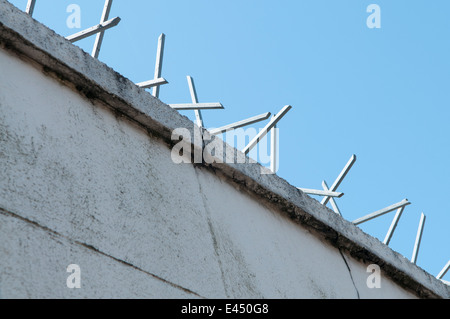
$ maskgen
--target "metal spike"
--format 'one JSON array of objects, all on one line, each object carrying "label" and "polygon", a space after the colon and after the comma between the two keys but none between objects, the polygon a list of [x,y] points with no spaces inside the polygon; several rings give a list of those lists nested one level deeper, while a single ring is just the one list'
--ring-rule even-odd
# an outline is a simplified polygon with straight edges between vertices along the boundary
[{"label": "metal spike", "polygon": [[[170,107],[174,109],[181,110],[193,110],[198,111],[204,109],[202,110],[215,109],[224,109],[223,105],[220,103],[187,103],[185,104],[169,104]],[[199,122],[196,123],[199,124]]]},{"label": "metal spike", "polygon": [[[159,36],[158,43],[157,54],[156,58],[155,69],[154,79],[156,79],[161,78],[164,50],[165,38],[165,34],[163,33]],[[157,98],[159,98],[159,96],[160,86],[158,85],[153,87],[153,90],[152,95]]]},{"label": "metal spike", "polygon": [[242,152],[247,155],[257,144],[261,139],[265,137],[270,130],[283,118],[292,107],[293,106],[287,105],[284,108],[274,116],[269,123],[265,126],[263,130],[258,133],[250,143],[246,146]]},{"label": "metal spike", "polygon": [[70,36],[66,37],[66,39],[73,43],[98,33],[102,32],[115,26],[118,25],[121,20],[119,17],[117,17],[97,25],[84,30]]},{"label": "metal spike", "polygon": [[369,214],[354,221],[353,220],[353,224],[358,225],[383,215],[387,213],[391,212],[401,207],[402,207],[412,204],[406,199],[404,199],[404,200],[398,203],[385,208],[370,214]]},{"label": "metal spike", "polygon": [[[343,216],[342,215],[334,199],[335,198],[330,197],[330,200],[329,200],[335,213],[341,216]],[[327,181],[323,181],[322,184],[323,189],[326,191],[330,191],[326,182]]]},{"label": "metal spike", "polygon": [[210,134],[214,135],[218,135],[226,132],[249,125],[265,120],[269,118],[271,114],[272,113],[268,112],[263,114],[252,117],[241,121],[230,124],[216,129],[211,129],[209,130]]},{"label": "metal spike", "polygon": [[447,263],[437,276],[436,278],[442,280],[442,279],[446,274],[449,271],[450,267],[450,259]]},{"label": "metal spike", "polygon": [[[191,76],[187,76],[187,79],[191,96],[192,102],[194,104],[198,104],[198,100],[197,93],[195,87],[194,82]],[[204,127],[204,125],[202,115],[200,110],[196,108],[195,113],[197,124],[200,127]]]},{"label": "metal spike", "polygon": [[271,151],[270,152],[270,167],[271,171],[275,174],[278,170],[278,153],[279,155],[278,148],[278,130],[276,125],[274,125],[270,132],[271,139],[270,144]]},{"label": "metal spike", "polygon": [[322,196],[338,197],[338,198],[343,196],[344,194],[345,193],[337,192],[333,192],[322,190],[309,189],[301,188],[297,188],[300,190],[304,193],[306,194]]},{"label": "metal spike", "polygon": [[169,82],[162,78],[158,78],[156,79],[155,79],[139,83],[135,84],[138,86],[145,89],[146,88],[150,88],[158,86],[163,84],[167,84]]},{"label": "metal spike", "polygon": [[32,16],[34,12],[34,8],[35,6],[36,0],[28,0],[28,1],[26,9],[26,13],[30,15],[31,16]]},{"label": "metal spike", "polygon": [[[104,35],[104,31],[100,31],[97,35],[93,49],[92,54],[91,54],[94,58],[98,58],[103,40]],[[105,23],[109,18],[109,16],[113,0],[106,0],[105,3],[100,23],[101,24]]]},{"label": "metal spike", "polygon": [[[332,191],[336,191],[339,186],[342,182],[355,162],[356,160],[356,155],[352,155],[352,156],[346,165],[337,178],[334,183],[329,190]],[[325,197],[321,202],[322,205],[326,205],[330,199],[330,197]]]},{"label": "metal spike", "polygon": [[399,220],[404,210],[405,206],[401,206],[397,211],[395,216],[393,220],[386,236],[383,243],[387,245],[389,245],[390,241],[397,226]]},{"label": "metal spike", "polygon": [[184,104],[169,104],[169,106],[175,109],[180,110],[195,110],[196,120],[197,126],[204,127],[202,115],[200,110],[205,109],[224,109],[223,105],[220,103],[198,103],[198,98],[193,79],[191,76],[187,76],[187,79],[191,97],[192,103]]},{"label": "metal spike", "polygon": [[426,216],[422,212],[419,225],[415,243],[413,253],[411,260],[412,263],[416,264],[419,251],[423,233],[424,226],[425,224]]}]

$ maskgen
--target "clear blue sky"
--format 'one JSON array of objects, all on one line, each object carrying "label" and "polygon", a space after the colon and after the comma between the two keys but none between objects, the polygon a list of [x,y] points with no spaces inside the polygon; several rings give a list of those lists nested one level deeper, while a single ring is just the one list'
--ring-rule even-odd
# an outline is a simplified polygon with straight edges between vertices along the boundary
[{"label": "clear blue sky", "polygon": [[[405,210],[390,246],[409,259],[412,252],[421,212],[426,214],[427,218],[417,265],[436,276],[450,258],[450,196],[448,192],[450,181],[450,89],[450,0],[416,0],[412,1],[358,0],[245,0],[212,1],[208,0],[115,0],[110,17],[120,16],[122,20],[118,27],[107,31],[99,59],[134,82],[153,79],[157,40],[160,33],[166,34],[163,76],[171,83],[161,87],[160,99],[167,103],[182,103],[191,101],[185,75],[194,77],[200,102],[221,102],[226,110],[202,112],[207,126],[217,127],[268,111],[275,113],[288,103],[295,108],[280,123],[280,168],[278,175],[297,187],[320,189],[323,178],[331,185],[353,153],[359,158],[339,189],[346,195],[337,201],[344,217],[350,221],[408,198],[412,203]],[[34,17],[65,37],[80,30],[66,27],[67,6],[73,3],[81,6],[81,29],[99,24],[104,0],[37,0]],[[361,225],[362,229],[383,241],[395,212]],[[381,29],[369,29],[366,24],[368,5],[373,3],[381,6]],[[90,54],[93,44],[93,37],[76,43]],[[27,0],[12,0],[13,4],[24,10]],[[182,112],[194,120],[193,112]],[[449,273],[443,279],[450,280]]]}]

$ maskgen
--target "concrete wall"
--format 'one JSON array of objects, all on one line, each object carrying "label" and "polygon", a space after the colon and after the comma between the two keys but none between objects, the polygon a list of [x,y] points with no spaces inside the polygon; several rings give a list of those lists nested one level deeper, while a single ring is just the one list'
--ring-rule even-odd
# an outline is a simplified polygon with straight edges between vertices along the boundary
[{"label": "concrete wall", "polygon": [[[277,177],[261,175],[257,164],[232,164],[212,165],[174,164],[171,159],[170,130],[176,127],[196,128],[185,118],[114,72],[17,10],[4,1],[0,2],[0,298],[388,298],[449,297],[447,287],[391,250]],[[366,284],[368,264],[377,263],[382,268],[381,289],[369,289]],[[72,263],[81,267],[81,289],[70,289],[66,286],[67,268]]]}]

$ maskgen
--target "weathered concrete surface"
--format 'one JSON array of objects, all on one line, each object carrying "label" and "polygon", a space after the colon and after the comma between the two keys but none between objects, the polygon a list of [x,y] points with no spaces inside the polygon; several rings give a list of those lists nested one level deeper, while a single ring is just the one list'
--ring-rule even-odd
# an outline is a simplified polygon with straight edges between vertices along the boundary
[{"label": "weathered concrete surface", "polygon": [[[118,296],[141,297],[254,297],[371,298],[450,297],[449,288],[404,258],[276,176],[260,174],[261,166],[253,164],[176,165],[170,160],[171,131],[180,127],[190,129],[192,136],[197,128],[187,119],[90,56],[4,1],[0,0],[0,150],[0,219],[5,221],[0,236],[0,291],[3,297],[76,297]],[[89,269],[89,280],[83,279],[83,289],[75,293],[65,287],[65,269],[69,263],[65,249],[74,250],[73,257]],[[100,272],[109,273],[121,283],[120,267],[128,267],[134,279],[146,277],[140,289],[124,283],[123,295],[112,292]],[[382,289],[368,289],[366,267],[372,263],[378,264],[383,271]],[[33,263],[41,264],[39,272],[47,270],[55,276],[48,282],[50,275],[42,275],[42,281],[32,281],[26,269]],[[23,242],[42,241],[41,254],[30,254]],[[7,257],[12,254],[21,265],[17,272],[11,271]],[[155,294],[144,293],[144,287],[154,287]],[[193,146],[202,149],[202,142]]]},{"label": "weathered concrete surface", "polygon": [[[192,165],[175,165],[170,159],[170,150],[166,145],[151,139],[145,131],[129,122],[116,117],[106,108],[94,105],[71,90],[52,80],[45,79],[42,73],[18,60],[2,55],[0,80],[5,91],[0,98],[0,132],[2,147],[0,162],[2,180],[0,188],[0,201],[3,208],[80,242],[88,244],[105,253],[130,263],[162,278],[168,278],[182,286],[189,287],[200,294],[210,296],[223,296],[223,289],[207,284],[212,281],[220,281],[220,273],[209,234],[198,230],[209,229],[204,216],[202,200],[195,183],[196,176]],[[202,273],[201,277],[190,276],[195,272]]]},{"label": "weathered concrete surface", "polygon": [[[182,288],[160,279],[138,268],[97,251],[28,221],[0,210],[0,235],[2,242],[0,246],[0,298],[83,298],[88,297],[95,298],[198,298],[198,296]],[[81,289],[68,289],[65,283],[70,274],[65,269],[75,262],[81,267]]]},{"label": "weathered concrete surface", "polygon": [[415,298],[412,294],[406,292],[386,278],[382,279],[382,288],[376,291],[367,287],[366,282],[368,275],[366,266],[347,257],[326,242],[319,240],[314,234],[292,222],[289,218],[276,212],[243,193],[228,183],[205,171],[199,169],[197,172],[211,231],[220,263],[225,287],[228,296],[240,298],[384,298]]}]

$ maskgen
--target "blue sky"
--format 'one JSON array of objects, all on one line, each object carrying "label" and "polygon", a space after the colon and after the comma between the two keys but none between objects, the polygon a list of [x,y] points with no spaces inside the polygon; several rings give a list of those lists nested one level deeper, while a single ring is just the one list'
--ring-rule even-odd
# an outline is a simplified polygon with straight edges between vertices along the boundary
[{"label": "blue sky", "polygon": [[[171,83],[161,87],[160,99],[167,103],[183,103],[191,101],[185,76],[194,78],[200,102],[221,102],[226,110],[203,111],[206,126],[217,127],[266,112],[276,113],[286,104],[294,107],[280,123],[280,168],[277,174],[296,187],[321,189],[322,179],[332,184],[353,153],[357,155],[357,161],[339,189],[346,194],[336,201],[344,217],[350,221],[408,198],[412,204],[405,209],[390,246],[407,258],[411,258],[420,215],[423,211],[427,218],[417,265],[436,276],[450,258],[450,197],[447,191],[450,180],[449,158],[450,154],[450,36],[450,1],[314,0],[245,0],[212,1],[208,0],[115,0],[110,17],[121,16],[121,24],[106,33],[99,59],[135,83],[153,79],[157,41],[161,32],[166,34],[163,76]],[[69,29],[66,24],[68,5],[74,3],[81,7],[81,29],[98,24],[104,4],[104,0],[37,0],[34,17],[60,34],[66,36],[81,30]],[[360,225],[364,231],[383,240],[395,212]],[[366,24],[367,6],[373,3],[381,7],[381,29],[369,29]],[[90,53],[94,37],[75,43]],[[27,0],[11,0],[13,4],[24,10]],[[194,112],[182,112],[193,120]],[[450,280],[448,273],[444,279]]]}]

